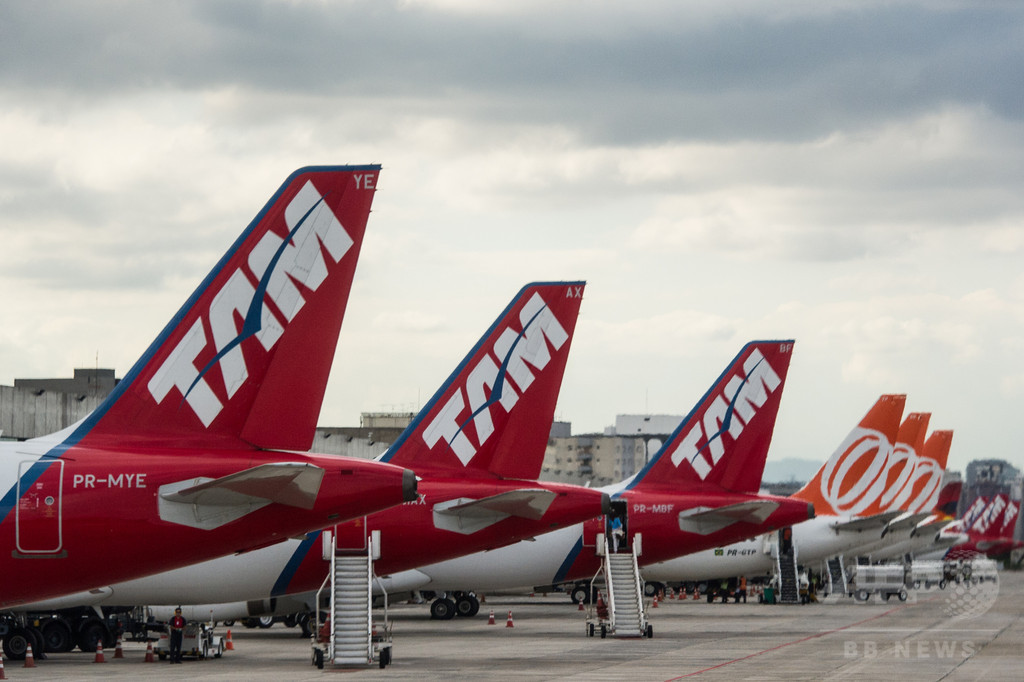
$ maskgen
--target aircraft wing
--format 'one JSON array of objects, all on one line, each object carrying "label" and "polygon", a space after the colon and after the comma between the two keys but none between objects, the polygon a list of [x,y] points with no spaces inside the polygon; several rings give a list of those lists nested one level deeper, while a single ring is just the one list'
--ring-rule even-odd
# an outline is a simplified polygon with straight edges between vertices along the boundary
[{"label": "aircraft wing", "polygon": [[865,517],[857,517],[847,520],[837,522],[831,526],[837,532],[855,532],[885,528],[888,523],[905,512],[898,510],[888,511]]},{"label": "aircraft wing", "polygon": [[703,535],[710,534],[737,522],[743,522],[761,524],[779,507],[778,503],[766,500],[753,500],[717,508],[697,507],[679,512],[678,518],[679,526],[682,531]]}]

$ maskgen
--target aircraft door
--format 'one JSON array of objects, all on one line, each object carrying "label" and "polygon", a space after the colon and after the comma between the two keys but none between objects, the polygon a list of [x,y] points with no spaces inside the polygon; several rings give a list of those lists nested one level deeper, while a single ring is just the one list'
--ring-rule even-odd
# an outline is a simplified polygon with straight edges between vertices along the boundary
[{"label": "aircraft door", "polygon": [[31,556],[64,556],[62,532],[62,487],[64,460],[57,459],[49,462],[40,476],[33,482],[26,484],[26,476],[34,466],[42,466],[35,461],[22,461],[19,466],[18,501],[16,508],[16,555]]},{"label": "aircraft door", "polygon": [[366,517],[364,516],[335,526],[335,530],[337,541],[337,550],[340,552],[365,552],[367,549],[367,530]]}]

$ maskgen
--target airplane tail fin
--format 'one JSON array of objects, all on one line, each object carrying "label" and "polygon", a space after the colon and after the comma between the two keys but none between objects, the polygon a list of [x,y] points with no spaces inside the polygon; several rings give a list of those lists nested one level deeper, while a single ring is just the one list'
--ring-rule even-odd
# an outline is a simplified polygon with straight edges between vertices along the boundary
[{"label": "airplane tail fin", "polygon": [[[931,433],[919,452],[922,456],[918,460],[912,478],[907,482],[906,510],[912,512],[924,512],[934,510],[939,503],[945,468],[948,458],[953,432],[949,430],[936,430]],[[954,515],[956,501],[954,501]]]},{"label": "airplane tail fin", "polygon": [[535,480],[539,475],[585,285],[581,282],[532,283],[521,290],[380,460],[422,470],[427,468],[463,472],[489,472],[504,478]]},{"label": "airplane tail fin", "polygon": [[759,489],[794,345],[792,340],[779,341],[757,341],[746,344],[643,469],[627,482],[626,489],[699,489],[705,486],[722,488],[737,492],[756,493]]},{"label": "airplane tail fin", "polygon": [[311,445],[381,166],[306,167],[295,171],[281,186],[103,404],[77,428],[68,445],[86,438],[158,439],[179,445],[246,442],[258,448],[308,450]]},{"label": "airplane tail fin", "polygon": [[962,491],[962,481],[949,481],[940,491],[937,502],[935,506],[935,512],[949,517],[950,518],[955,518],[957,509]]},{"label": "airplane tail fin", "polygon": [[1020,501],[1013,500],[1007,497],[1005,510],[1002,515],[998,535],[1005,538],[1010,538],[1014,537],[1018,518],[1020,511]]},{"label": "airplane tail fin", "polygon": [[906,395],[882,395],[811,480],[800,490],[794,493],[793,497],[812,503],[818,515],[861,514],[877,501],[884,489],[886,481],[885,466],[896,440],[906,399]]}]

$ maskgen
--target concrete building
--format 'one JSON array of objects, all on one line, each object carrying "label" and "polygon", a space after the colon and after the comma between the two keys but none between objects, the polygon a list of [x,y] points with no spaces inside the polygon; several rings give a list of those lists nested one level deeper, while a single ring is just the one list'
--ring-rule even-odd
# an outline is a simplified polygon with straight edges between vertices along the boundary
[{"label": "concrete building", "polygon": [[84,418],[98,406],[117,383],[113,369],[76,369],[72,379],[15,379],[15,386],[0,386],[0,437],[21,440],[46,435],[60,430]]}]

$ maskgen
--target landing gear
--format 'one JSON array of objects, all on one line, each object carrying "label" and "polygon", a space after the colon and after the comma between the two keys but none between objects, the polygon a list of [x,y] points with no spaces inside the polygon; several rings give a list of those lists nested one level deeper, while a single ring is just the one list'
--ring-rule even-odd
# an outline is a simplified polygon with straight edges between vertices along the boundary
[{"label": "landing gear", "polygon": [[455,598],[455,606],[456,614],[460,617],[473,617],[479,612],[480,606],[479,600],[471,593],[462,593]]},{"label": "landing gear", "polygon": [[456,606],[454,601],[446,597],[439,597],[433,601],[430,608],[431,614],[431,618],[437,620],[449,620],[455,617],[456,611]]},{"label": "landing gear", "polygon": [[11,660],[24,660],[28,646],[31,642],[30,636],[24,628],[16,627],[10,629],[4,637],[2,646],[5,657]]},{"label": "landing gear", "polygon": [[589,604],[595,599],[596,595],[591,590],[587,583],[576,583],[569,592],[572,603],[577,604],[581,603],[585,604]]}]

